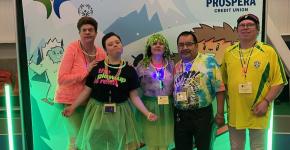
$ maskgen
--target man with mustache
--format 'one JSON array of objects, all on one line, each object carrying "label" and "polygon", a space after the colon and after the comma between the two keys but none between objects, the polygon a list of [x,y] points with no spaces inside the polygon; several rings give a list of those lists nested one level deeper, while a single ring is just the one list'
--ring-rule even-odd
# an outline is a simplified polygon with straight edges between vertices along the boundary
[{"label": "man with mustache", "polygon": [[177,37],[177,44],[178,50],[181,60],[175,65],[174,74],[174,124],[174,132],[175,146],[177,150],[193,150],[193,137],[195,140],[195,144],[198,150],[207,150],[212,149],[212,145],[211,138],[214,119],[213,114],[212,102],[216,97],[217,101],[217,114],[215,118],[217,125],[220,126],[224,125],[224,118],[223,101],[225,88],[222,79],[218,64],[213,55],[199,53],[198,51],[197,40],[192,31],[184,31]]}]

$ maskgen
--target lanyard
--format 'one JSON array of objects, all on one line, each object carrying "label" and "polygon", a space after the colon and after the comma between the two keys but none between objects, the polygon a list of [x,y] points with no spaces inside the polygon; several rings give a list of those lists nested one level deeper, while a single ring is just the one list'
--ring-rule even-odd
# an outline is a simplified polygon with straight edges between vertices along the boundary
[{"label": "lanyard", "polygon": [[[193,65],[194,60],[192,60],[192,61],[187,63],[183,63],[183,61],[181,61],[181,66],[182,72],[180,73],[189,72],[190,71]],[[184,68],[184,66],[185,66],[185,67]]]},{"label": "lanyard", "polygon": [[239,48],[240,64],[241,62],[242,71],[244,75],[245,78],[245,80],[247,75],[249,63],[253,52],[253,50],[255,46],[255,44],[251,49],[250,53],[248,57],[248,58],[247,62],[244,58],[242,50]]},{"label": "lanyard", "polygon": [[165,78],[165,73],[166,71],[165,70],[168,64],[167,60],[166,63],[163,67],[157,68],[159,67],[155,67],[151,62],[150,64],[155,70],[156,75],[156,79],[159,80],[159,85],[160,89],[163,89],[164,87],[164,83],[163,82]]}]

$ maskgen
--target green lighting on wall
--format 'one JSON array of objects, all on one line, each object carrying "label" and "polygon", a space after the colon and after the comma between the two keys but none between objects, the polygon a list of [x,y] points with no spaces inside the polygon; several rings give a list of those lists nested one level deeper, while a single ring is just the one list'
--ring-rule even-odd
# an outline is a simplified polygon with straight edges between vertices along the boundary
[{"label": "green lighting on wall", "polygon": [[268,138],[267,145],[267,150],[272,150],[272,140],[273,136],[272,138],[273,134],[273,120],[274,108],[274,104],[273,104],[271,112],[270,121],[270,126],[269,126],[267,138]]},{"label": "green lighting on wall", "polygon": [[14,150],[13,132],[13,128],[12,124],[13,126],[12,119],[11,103],[10,87],[10,85],[6,84],[5,85],[5,95],[6,107],[7,123],[9,143],[9,150]]}]

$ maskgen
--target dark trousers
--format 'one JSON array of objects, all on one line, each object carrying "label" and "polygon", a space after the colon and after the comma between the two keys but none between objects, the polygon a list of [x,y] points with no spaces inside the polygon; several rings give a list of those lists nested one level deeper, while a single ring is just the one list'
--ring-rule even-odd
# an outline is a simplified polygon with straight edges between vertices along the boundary
[{"label": "dark trousers", "polygon": [[195,144],[198,150],[208,150],[212,149],[211,136],[212,136],[211,131],[212,133],[213,121],[213,114],[212,105],[206,107],[194,110],[179,110],[175,108],[174,111],[174,134],[175,146],[176,150],[192,150],[193,148],[193,136],[195,140]]}]

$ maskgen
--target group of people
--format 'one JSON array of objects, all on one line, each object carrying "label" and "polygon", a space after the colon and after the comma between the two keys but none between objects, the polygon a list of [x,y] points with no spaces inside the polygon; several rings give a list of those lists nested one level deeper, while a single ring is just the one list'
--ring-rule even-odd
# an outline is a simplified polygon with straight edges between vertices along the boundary
[{"label": "group of people", "polygon": [[[276,51],[270,46],[256,40],[259,30],[259,20],[254,14],[248,14],[240,17],[237,21],[239,42],[229,47],[225,52],[221,68],[213,55],[198,53],[197,40],[193,32],[187,31],[181,32],[177,38],[177,47],[181,60],[175,64],[171,58],[168,41],[162,34],[156,33],[150,36],[146,42],[144,59],[135,68],[120,58],[123,52],[122,40],[118,35],[112,32],[105,34],[101,41],[104,49],[97,47],[94,43],[97,33],[98,23],[91,17],[82,17],[78,22],[77,26],[79,31],[80,39],[70,44],[66,50],[59,69],[58,80],[59,87],[56,93],[56,101],[64,106],[63,115],[68,118],[67,127],[69,131],[70,141],[69,149],[93,150],[104,149],[113,150],[138,149],[141,143],[145,143],[148,150],[167,150],[173,142],[176,150],[193,150],[193,141],[198,150],[208,150],[213,149],[212,138],[213,126],[215,122],[219,127],[225,125],[224,112],[224,104],[226,99],[228,107],[228,120],[231,149],[236,150],[244,149],[245,141],[245,130],[249,128],[251,149],[265,149],[264,135],[267,130],[272,102],[287,83],[282,63]],[[214,117],[212,102],[217,99],[217,112]],[[134,113],[133,108],[137,108],[138,112]]]}]

